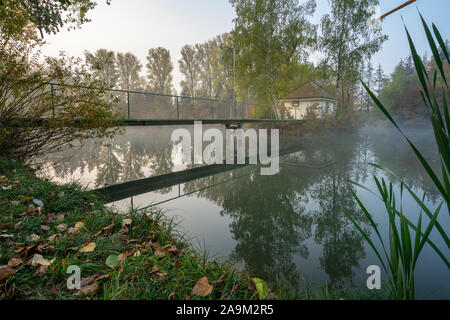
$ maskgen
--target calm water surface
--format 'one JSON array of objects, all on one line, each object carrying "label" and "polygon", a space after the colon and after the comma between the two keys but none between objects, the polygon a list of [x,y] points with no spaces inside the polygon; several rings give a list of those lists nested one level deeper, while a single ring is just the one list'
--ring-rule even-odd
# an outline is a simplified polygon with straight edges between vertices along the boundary
[{"label": "calm water surface", "polygon": [[[305,278],[313,288],[328,282],[333,287],[349,286],[364,287],[367,277],[365,270],[369,265],[378,264],[377,258],[346,216],[344,210],[368,230],[369,225],[354,199],[349,188],[349,179],[376,191],[373,174],[398,183],[397,179],[371,166],[370,162],[379,164],[397,173],[418,195],[427,192],[426,204],[435,209],[442,200],[411,151],[398,134],[388,129],[374,129],[364,128],[357,133],[305,138],[297,136],[295,130],[281,131],[281,149],[298,148],[296,152],[281,156],[280,171],[276,176],[261,176],[258,166],[247,166],[191,180],[158,190],[137,194],[110,204],[121,210],[153,206],[161,209],[180,223],[179,229],[192,237],[193,244],[209,251],[212,256],[229,258],[239,267],[270,281],[280,280],[289,285],[304,283]],[[92,189],[118,184],[190,169],[182,160],[180,147],[170,143],[171,127],[153,128],[128,128],[125,133],[110,141],[88,141],[80,148],[54,155],[42,161],[41,175],[60,183],[77,181]],[[417,298],[450,298],[450,271],[434,252],[426,246],[416,271]],[[353,187],[384,232],[382,236],[387,239],[386,227],[388,220],[381,201],[367,191]],[[428,129],[415,129],[408,132],[432,164],[438,164],[432,136]],[[410,196],[403,194],[403,210],[412,221],[417,221],[419,209]],[[438,219],[445,230],[450,230],[450,216],[444,207]],[[449,250],[437,234],[433,232],[432,239],[449,259]]]}]

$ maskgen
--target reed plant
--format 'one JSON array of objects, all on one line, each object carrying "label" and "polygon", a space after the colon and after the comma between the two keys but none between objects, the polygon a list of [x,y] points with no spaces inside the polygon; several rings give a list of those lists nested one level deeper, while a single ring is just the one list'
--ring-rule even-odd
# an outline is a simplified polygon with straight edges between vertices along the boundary
[{"label": "reed plant", "polygon": [[[389,219],[389,234],[387,244],[383,239],[378,225],[374,221],[373,216],[352,189],[352,194],[361,208],[382,247],[377,247],[367,231],[362,229],[360,225],[348,214],[347,215],[374,251],[382,265],[388,279],[389,296],[394,299],[415,299],[415,282],[414,273],[421,253],[426,243],[432,248],[450,270],[450,265],[446,256],[430,238],[431,232],[435,229],[446,245],[445,251],[448,255],[450,243],[447,233],[438,221],[438,217],[445,204],[450,214],[449,205],[450,184],[449,180],[450,158],[450,119],[447,101],[449,91],[445,72],[450,64],[448,49],[437,27],[432,23],[433,34],[422,15],[419,15],[433,56],[435,67],[432,71],[427,70],[417,52],[415,45],[407,28],[405,28],[416,71],[421,84],[420,93],[429,114],[440,159],[441,173],[436,172],[417,148],[398,125],[389,112],[366,84],[361,82],[376,105],[403,136],[424,168],[443,198],[435,210],[431,210],[425,203],[425,192],[421,198],[407,185],[401,181],[400,190],[400,197],[396,196],[392,183],[387,184],[385,180],[374,177],[377,188],[377,193],[383,203]],[[403,210],[402,200],[405,189],[420,207],[420,213],[417,223],[412,223]],[[350,181],[352,184],[374,193],[358,183]],[[375,164],[370,164],[392,174],[392,172]],[[427,224],[423,219],[423,212],[428,217]]]}]

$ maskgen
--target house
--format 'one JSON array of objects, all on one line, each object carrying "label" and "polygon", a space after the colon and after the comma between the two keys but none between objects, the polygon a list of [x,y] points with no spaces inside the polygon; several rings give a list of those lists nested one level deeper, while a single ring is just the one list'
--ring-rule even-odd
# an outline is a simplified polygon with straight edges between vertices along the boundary
[{"label": "house", "polygon": [[323,115],[331,114],[335,111],[336,99],[329,92],[314,81],[309,81],[294,90],[283,99],[280,101],[281,109],[289,118],[298,119],[304,119],[308,112],[308,110],[315,113],[318,118],[325,116]]}]

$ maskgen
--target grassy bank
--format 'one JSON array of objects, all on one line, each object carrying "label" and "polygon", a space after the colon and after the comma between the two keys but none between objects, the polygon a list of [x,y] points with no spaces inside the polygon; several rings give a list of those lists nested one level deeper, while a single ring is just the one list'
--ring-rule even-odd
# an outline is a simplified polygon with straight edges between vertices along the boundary
[{"label": "grassy bank", "polygon": [[[0,299],[194,299],[258,299],[258,293],[250,276],[236,271],[228,263],[208,260],[205,255],[195,250],[175,232],[173,223],[159,211],[121,214],[105,207],[100,197],[93,193],[84,191],[78,184],[59,186],[38,178],[31,172],[17,164],[0,158]],[[371,298],[369,294],[333,292],[325,287],[314,290],[309,288],[301,294],[291,294],[281,288],[268,292],[268,299],[362,299]],[[68,290],[66,281],[73,273],[66,273],[70,266],[78,266],[81,271],[81,290]]]},{"label": "grassy bank", "polygon": [[[227,264],[208,261],[173,233],[173,225],[157,212],[121,215],[106,208],[95,194],[83,191],[80,186],[74,185],[59,186],[36,178],[31,172],[11,162],[0,158],[0,298],[33,299],[151,299],[254,299],[257,295],[243,275],[235,272]],[[67,267],[75,265],[81,268],[81,290],[67,290]],[[44,206],[39,208],[34,199],[42,201]],[[197,288],[193,290],[199,280],[204,277],[208,278],[198,283]]]}]

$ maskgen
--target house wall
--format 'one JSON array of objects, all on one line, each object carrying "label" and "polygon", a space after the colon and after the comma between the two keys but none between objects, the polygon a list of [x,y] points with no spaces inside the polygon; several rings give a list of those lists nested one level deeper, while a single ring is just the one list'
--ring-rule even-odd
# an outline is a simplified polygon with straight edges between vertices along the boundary
[{"label": "house wall", "polygon": [[[335,102],[333,101],[321,99],[312,99],[310,100],[299,100],[295,101],[291,100],[287,101],[283,101],[284,107],[286,107],[290,115],[295,119],[302,120],[306,115],[307,109],[315,104],[318,104],[321,112],[320,111],[319,118],[327,114],[332,114],[335,109]],[[328,106],[328,112],[326,111]]]}]

